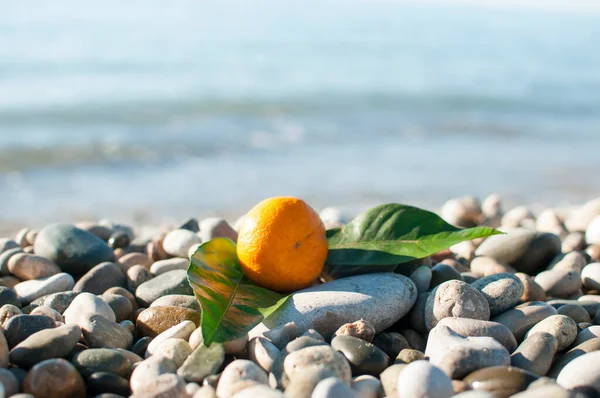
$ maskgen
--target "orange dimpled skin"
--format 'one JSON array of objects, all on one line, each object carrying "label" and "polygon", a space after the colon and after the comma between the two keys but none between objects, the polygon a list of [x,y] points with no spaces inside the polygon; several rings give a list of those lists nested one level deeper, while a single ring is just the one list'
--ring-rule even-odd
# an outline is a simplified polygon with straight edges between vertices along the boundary
[{"label": "orange dimpled skin", "polygon": [[239,232],[237,244],[237,253],[245,275],[258,285],[280,292],[290,292],[310,286],[321,273],[327,256],[328,248],[325,228],[318,214],[302,200],[294,197],[273,197],[261,202],[248,212],[244,218]]}]

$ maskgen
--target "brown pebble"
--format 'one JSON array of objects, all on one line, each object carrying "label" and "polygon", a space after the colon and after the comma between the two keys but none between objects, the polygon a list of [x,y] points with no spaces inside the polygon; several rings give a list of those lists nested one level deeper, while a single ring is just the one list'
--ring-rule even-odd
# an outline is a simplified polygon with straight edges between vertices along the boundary
[{"label": "brown pebble", "polygon": [[61,269],[49,259],[32,254],[24,253],[20,253],[12,256],[8,261],[8,270],[14,275],[20,279],[25,280],[45,278],[60,273]]},{"label": "brown pebble", "polygon": [[5,277],[0,277],[0,286],[4,286],[12,289],[16,285],[21,282],[21,280],[13,276],[3,276]]},{"label": "brown pebble", "polygon": [[424,353],[418,350],[407,348],[409,349],[404,349],[400,351],[396,358],[394,362],[396,364],[401,363],[407,364],[419,360],[424,360],[425,358]]},{"label": "brown pebble", "polygon": [[460,380],[452,380],[452,386],[455,394],[458,394],[466,391],[469,390],[469,387],[464,381]]},{"label": "brown pebble", "polygon": [[334,334],[336,336],[344,335],[356,337],[369,342],[372,342],[375,335],[375,331],[374,327],[370,322],[363,319],[342,325]]},{"label": "brown pebble", "polygon": [[520,279],[524,286],[524,291],[521,297],[520,302],[539,301],[546,301],[546,295],[542,287],[537,284],[532,277],[524,273],[516,273],[515,275]]},{"label": "brown pebble", "polygon": [[17,315],[21,315],[22,313],[21,309],[20,309],[14,305],[10,304],[4,304],[0,309],[0,326],[2,326],[11,318]]},{"label": "brown pebble", "polygon": [[136,327],[141,336],[147,336],[154,337],[166,330],[184,321],[189,320],[198,326],[199,326],[201,317],[200,312],[195,311],[187,308],[171,306],[157,306],[148,308],[140,313],[137,318]]},{"label": "brown pebble", "polygon": [[137,311],[139,307],[139,306],[136,299],[134,295],[126,289],[122,287],[114,287],[107,289],[103,294],[110,295],[108,294],[120,295],[127,298],[131,303],[133,311]]},{"label": "brown pebble", "polygon": [[86,386],[81,376],[75,367],[70,363],[63,359],[50,359],[39,363],[30,370],[24,382],[23,389],[24,393],[28,393],[38,398],[86,398]]},{"label": "brown pebble", "polygon": [[595,245],[590,245],[586,250],[586,252],[589,256],[593,263],[594,262],[600,262],[600,244],[593,244]]},{"label": "brown pebble", "polygon": [[121,266],[124,273],[126,273],[128,269],[134,265],[140,265],[148,269],[149,269],[153,262],[146,254],[139,253],[133,252],[135,253],[130,253],[125,255],[118,260],[118,262]]}]

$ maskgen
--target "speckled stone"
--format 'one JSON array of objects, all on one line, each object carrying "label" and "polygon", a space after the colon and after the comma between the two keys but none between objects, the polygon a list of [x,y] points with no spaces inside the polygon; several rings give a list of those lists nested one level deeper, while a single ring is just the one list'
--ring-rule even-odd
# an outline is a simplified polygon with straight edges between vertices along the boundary
[{"label": "speckled stone", "polygon": [[285,375],[290,379],[294,379],[294,374],[301,372],[308,367],[317,366],[330,369],[341,379],[346,383],[350,384],[352,371],[350,366],[344,355],[334,350],[330,346],[316,346],[308,347],[292,352],[286,356],[283,367]]},{"label": "speckled stone", "polygon": [[485,320],[489,320],[490,314],[489,304],[483,294],[465,282],[456,280],[452,280],[443,283],[434,289],[428,297],[425,307],[425,322],[429,331],[442,319],[446,317],[456,317]]},{"label": "speckled stone", "polygon": [[526,333],[536,324],[540,321],[550,316],[558,314],[557,313],[556,309],[550,305],[542,302],[529,302],[515,307],[515,308],[508,310],[492,318],[491,320],[502,324],[508,327],[512,332],[518,342],[522,341]]},{"label": "speckled stone", "polygon": [[200,323],[201,315],[199,312],[187,308],[172,306],[158,306],[154,307],[151,307],[141,312],[138,317],[136,323],[136,327],[141,336],[147,336],[154,337],[168,329],[185,321],[191,321],[198,327]]},{"label": "speckled stone", "polygon": [[223,363],[225,358],[225,353],[222,344],[211,344],[211,346],[207,347],[203,345],[198,346],[188,357],[182,365],[177,371],[177,374],[182,377],[188,382],[201,382],[208,376],[216,374]]},{"label": "speckled stone", "polygon": [[135,395],[138,391],[142,393],[152,382],[162,375],[169,374],[176,374],[177,368],[173,361],[168,358],[160,356],[153,356],[137,364],[130,377],[130,388]]},{"label": "speckled stone", "polygon": [[54,328],[55,326],[55,321],[50,317],[42,315],[24,315],[18,315],[11,318],[4,324],[4,334],[8,343],[9,347],[13,347],[20,343],[35,333],[45,329]]},{"label": "speckled stone", "polygon": [[526,335],[526,338],[536,333],[544,332],[553,335],[557,340],[557,351],[562,351],[571,345],[577,336],[577,324],[570,318],[563,315],[552,315],[542,320],[532,327]]},{"label": "speckled stone", "polygon": [[501,273],[481,278],[471,284],[475,288],[481,292],[488,302],[491,316],[501,313],[517,304],[524,292],[524,286],[520,279],[513,274],[505,273]]}]

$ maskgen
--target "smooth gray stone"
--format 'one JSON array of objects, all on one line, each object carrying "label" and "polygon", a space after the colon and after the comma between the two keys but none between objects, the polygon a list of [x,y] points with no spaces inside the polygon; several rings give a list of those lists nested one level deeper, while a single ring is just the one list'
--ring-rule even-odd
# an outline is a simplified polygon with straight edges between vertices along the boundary
[{"label": "smooth gray stone", "polygon": [[579,272],[576,270],[553,269],[548,271],[544,271],[538,274],[534,279],[537,284],[542,287],[547,295],[551,297],[567,298],[578,291],[581,287],[582,284]]},{"label": "smooth gray stone", "polygon": [[449,317],[441,320],[438,324],[448,327],[458,334],[465,337],[492,337],[505,347],[509,353],[512,353],[516,348],[518,344],[512,332],[504,325],[496,322],[479,320],[464,318],[455,318]]},{"label": "smooth gray stone", "polygon": [[511,355],[511,365],[541,376],[546,375],[551,365],[558,346],[558,340],[552,335],[545,332],[538,332],[527,337]]},{"label": "smooth gray stone", "polygon": [[30,280],[19,283],[13,287],[24,306],[41,297],[55,293],[71,290],[75,283],[73,277],[67,273],[60,273],[46,278]]},{"label": "smooth gray stone", "polygon": [[47,359],[65,357],[73,350],[80,338],[81,332],[80,328],[76,325],[64,325],[51,329],[45,329],[33,334],[13,348],[10,353],[10,362],[20,367],[27,368],[34,366],[37,363]]},{"label": "smooth gray stone", "polygon": [[511,308],[519,302],[524,290],[524,286],[520,279],[513,274],[507,273],[500,273],[481,278],[470,284],[481,292],[488,302],[490,309],[490,315],[493,316]]},{"label": "smooth gray stone", "polygon": [[9,319],[4,326],[4,334],[8,343],[9,347],[13,347],[17,345],[33,334],[45,329],[53,328],[56,326],[54,320],[50,317],[43,315],[27,315],[23,314],[21,315],[17,315]]},{"label": "smooth gray stone", "polygon": [[116,263],[106,262],[95,266],[79,279],[73,288],[73,291],[78,292],[87,292],[98,295],[102,294],[108,289],[112,287],[126,287],[127,285],[125,276],[120,268]]},{"label": "smooth gray stone", "polygon": [[347,323],[352,323],[361,318],[371,323],[377,332],[385,330],[406,314],[413,306],[417,297],[417,290],[415,285],[408,277],[391,273],[374,273],[361,275],[340,279],[299,291],[293,294],[291,298],[266,320],[250,331],[249,336],[253,337],[261,334],[265,331],[281,326],[289,322],[295,322],[300,333],[313,328],[322,335],[327,338],[343,325]]},{"label": "smooth gray stone", "polygon": [[98,264],[113,260],[114,256],[113,251],[106,242],[90,232],[82,230],[70,224],[51,224],[42,229],[38,234],[34,244],[34,252],[38,255],[48,258],[58,265],[63,271],[73,275],[82,275]]},{"label": "smooth gray stone", "polygon": [[512,228],[503,235],[495,235],[488,238],[478,247],[475,253],[478,256],[487,256],[495,259],[496,261],[513,266],[518,271],[533,274],[547,267],[554,257],[560,252],[561,246],[561,242],[559,237],[551,233],[541,233],[531,230],[523,228]]},{"label": "smooth gray stone", "polygon": [[102,316],[89,314],[89,317],[81,319],[80,324],[84,338],[89,348],[119,348],[126,349],[130,348],[133,342],[133,338],[132,334],[129,330],[117,323],[108,320]]},{"label": "smooth gray stone", "polygon": [[97,349],[87,349],[75,355],[72,362],[84,376],[88,376],[96,372],[108,372],[113,373],[125,378],[129,377],[131,370],[132,364],[129,358],[117,350],[105,348],[101,348]]},{"label": "smooth gray stone", "polygon": [[9,304],[13,305],[17,307],[21,307],[21,302],[14,290],[4,286],[0,286],[0,307],[6,305],[4,304]]},{"label": "smooth gray stone", "polygon": [[389,366],[390,358],[379,348],[375,345],[359,338],[352,336],[340,335],[331,340],[331,347],[336,350],[341,352],[346,358],[351,365],[353,376],[363,375],[364,374],[377,376]]},{"label": "smooth gray stone", "polygon": [[173,270],[162,274],[140,285],[136,290],[136,296],[143,306],[149,306],[153,302],[159,298],[167,295],[180,294],[193,296],[193,291],[187,280],[187,272],[184,270]]},{"label": "smooth gray stone", "polygon": [[508,327],[512,332],[518,342],[522,341],[526,333],[535,325],[540,321],[550,316],[558,314],[555,308],[543,302],[528,302],[506,311],[492,318],[491,321],[500,323]]},{"label": "smooth gray stone", "polygon": [[446,326],[438,325],[430,332],[425,353],[429,357],[432,364],[442,369],[447,375],[453,379],[461,379],[467,375],[479,369],[495,366],[506,365],[510,365],[510,356],[506,348],[493,338],[489,337],[464,337],[456,333]]},{"label": "smooth gray stone", "polygon": [[590,386],[600,391],[600,351],[596,351],[582,355],[568,363],[559,373],[557,379],[557,383],[562,387],[566,389],[573,389],[577,387]]},{"label": "smooth gray stone", "polygon": [[195,296],[174,294],[172,295],[167,295],[159,298],[152,303],[149,307],[164,306],[174,306],[186,308],[194,310],[200,312],[201,310],[199,303]]}]

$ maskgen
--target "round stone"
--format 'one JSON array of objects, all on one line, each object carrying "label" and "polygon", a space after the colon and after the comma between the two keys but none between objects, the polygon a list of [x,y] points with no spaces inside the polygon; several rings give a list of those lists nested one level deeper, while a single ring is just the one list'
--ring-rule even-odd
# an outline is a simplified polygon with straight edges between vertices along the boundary
[{"label": "round stone", "polygon": [[55,293],[67,291],[71,290],[75,282],[72,276],[67,273],[60,273],[49,277],[40,279],[34,279],[18,283],[13,288],[19,298],[24,305],[28,304],[41,297]]},{"label": "round stone", "polygon": [[319,382],[316,386],[312,394],[311,398],[334,398],[351,397],[355,396],[355,392],[344,381],[339,378],[335,377],[329,377]]},{"label": "round stone", "polygon": [[162,246],[165,251],[172,256],[186,258],[190,247],[196,244],[201,244],[202,242],[201,238],[193,232],[185,229],[177,229],[168,233],[164,238]]},{"label": "round stone", "polygon": [[353,376],[356,376],[365,374],[377,376],[389,366],[390,358],[380,349],[375,345],[356,337],[352,336],[341,335],[335,337],[331,342],[332,348],[342,353],[346,358],[350,364]]},{"label": "round stone", "polygon": [[590,386],[597,390],[600,389],[600,351],[595,351],[578,357],[566,365],[559,373],[557,379],[557,383],[564,388],[572,390],[578,387],[583,387]]},{"label": "round stone", "polygon": [[234,395],[234,391],[232,391],[236,384],[242,381],[246,381],[250,380],[258,383],[267,385],[269,383],[268,376],[263,369],[253,362],[248,360],[238,359],[226,366],[222,373],[216,390],[217,392],[217,396],[222,396],[222,397]]},{"label": "round stone", "polygon": [[90,316],[79,320],[83,336],[88,347],[93,348],[117,348],[128,349],[133,344],[133,337],[131,332],[126,328],[117,323],[108,320],[100,315],[90,315]]},{"label": "round stone", "polygon": [[562,351],[571,345],[577,336],[577,325],[572,319],[564,315],[552,315],[542,320],[532,327],[526,334],[526,338],[536,333],[549,333],[557,339],[557,351]]},{"label": "round stone", "polygon": [[187,341],[177,338],[169,338],[158,345],[154,351],[153,355],[158,355],[166,357],[170,359],[175,363],[178,368],[182,365],[187,358],[192,352],[192,349]]},{"label": "round stone", "polygon": [[451,280],[441,284],[432,291],[427,300],[425,307],[425,322],[429,331],[442,319],[446,317],[453,317],[489,320],[490,315],[490,311],[488,303],[485,297],[479,291],[463,281]]},{"label": "round stone", "polygon": [[419,360],[411,363],[406,366],[400,374],[397,381],[398,387],[398,391],[401,391],[401,396],[414,397],[449,398],[454,395],[454,392],[451,380],[441,369],[424,360]]},{"label": "round stone", "polygon": [[10,362],[16,365],[24,368],[28,368],[43,360],[65,357],[73,350],[79,340],[81,333],[80,328],[76,325],[65,325],[54,328],[45,329],[31,335],[11,350],[10,355]]},{"label": "round stone", "polygon": [[283,368],[285,373],[289,379],[293,379],[296,373],[300,373],[309,366],[316,366],[332,370],[336,376],[340,378],[345,382],[349,384],[351,380],[352,371],[350,366],[344,355],[334,350],[330,346],[317,346],[307,347],[290,353],[285,359]]},{"label": "round stone", "polygon": [[190,262],[187,258],[181,258],[178,257],[157,261],[152,264],[150,268],[150,272],[154,275],[159,275],[169,271],[176,270],[187,270],[188,266],[189,266]]},{"label": "round stone", "polygon": [[447,264],[443,263],[439,263],[431,268],[431,279],[429,289],[433,289],[443,283],[450,280],[462,280],[462,278],[459,271],[458,271],[453,267]]},{"label": "round stone", "polygon": [[13,396],[19,393],[21,385],[15,374],[10,371],[6,369],[0,368],[0,383],[4,388],[4,396],[9,397]]},{"label": "round stone", "polygon": [[154,301],[149,307],[171,307],[171,306],[187,308],[195,311],[200,312],[201,308],[195,296],[183,295],[166,295]]},{"label": "round stone", "polygon": [[152,279],[153,276],[148,269],[141,265],[134,265],[127,270],[127,288],[131,291],[135,291],[142,284]]},{"label": "round stone", "polygon": [[479,320],[464,318],[453,318],[449,317],[441,320],[438,325],[446,326],[459,335],[466,337],[492,337],[506,348],[509,353],[514,351],[517,346],[517,342],[511,331],[504,325],[496,322]]},{"label": "round stone", "polygon": [[524,286],[520,279],[513,274],[505,273],[501,273],[480,278],[470,285],[481,292],[488,302],[491,316],[501,313],[517,304],[524,292]]},{"label": "round stone", "polygon": [[418,293],[426,292],[429,288],[432,277],[432,270],[427,266],[420,266],[410,275],[410,279],[414,282],[417,289]]},{"label": "round stone", "polygon": [[4,326],[4,333],[9,346],[9,347],[13,347],[35,333],[45,329],[54,328],[55,326],[55,321],[50,317],[42,315],[17,315],[9,319]]},{"label": "round stone", "polygon": [[408,364],[418,360],[425,360],[425,355],[421,351],[413,349],[408,348],[402,350],[396,357],[394,364]]},{"label": "round stone", "polygon": [[491,320],[502,324],[509,328],[518,342],[522,341],[526,333],[535,325],[540,321],[550,316],[558,314],[554,307],[543,302],[529,302],[517,306],[500,314],[495,316]]},{"label": "round stone", "polygon": [[575,293],[580,289],[582,284],[580,274],[575,270],[552,269],[548,271],[544,271],[538,274],[535,278],[535,282],[542,287],[542,288],[548,296],[564,298],[568,297]]},{"label": "round stone", "polygon": [[36,254],[47,258],[57,264],[63,271],[73,275],[82,275],[98,264],[112,260],[114,256],[112,249],[104,241],[93,234],[87,231],[82,230],[70,224],[53,224],[45,227],[38,234],[34,246],[34,250]]},{"label": "round stone", "polygon": [[386,397],[398,397],[398,381],[399,377],[404,369],[409,365],[406,364],[393,364],[381,373],[380,378],[383,389]]},{"label": "round stone", "polygon": [[102,316],[112,323],[116,322],[116,318],[115,314],[108,304],[100,298],[100,297],[90,293],[81,293],[76,297],[75,297],[69,306],[64,312],[63,316],[67,324],[71,323],[80,325],[92,315]]},{"label": "round stone", "polygon": [[126,397],[130,396],[131,392],[128,380],[115,374],[107,372],[98,372],[91,374],[87,381],[87,388],[90,395],[110,394],[114,394]]},{"label": "round stone", "polygon": [[375,330],[373,326],[370,322],[361,319],[355,322],[342,325],[334,334],[334,336],[338,336],[342,335],[353,336],[371,343],[375,334]]},{"label": "round stone", "polygon": [[163,296],[173,294],[180,294],[193,296],[193,291],[187,280],[187,272],[184,270],[173,270],[162,274],[140,285],[136,290],[135,294],[139,302],[144,306],[148,306],[157,299]]},{"label": "round stone", "polygon": [[39,363],[30,370],[23,384],[23,391],[38,398],[60,398],[64,397],[81,398],[86,398],[86,386],[81,376],[75,367],[67,361],[63,359],[50,359]]},{"label": "round stone", "polygon": [[180,368],[177,370],[177,374],[182,377],[188,382],[195,382],[200,383],[209,376],[215,375],[224,363],[225,357],[225,353],[222,345],[218,344],[212,344],[209,348],[202,344],[197,347],[187,358]]},{"label": "round stone", "polygon": [[130,359],[117,350],[103,348],[97,349],[87,349],[75,355],[72,362],[83,375],[90,375],[96,372],[106,372],[113,373],[125,378],[129,377],[132,365]]},{"label": "round stone", "polygon": [[115,314],[116,322],[121,322],[129,319],[133,311],[133,309],[130,300],[124,296],[112,294],[105,294],[101,296],[102,300],[108,304]]},{"label": "round stone", "polygon": [[587,289],[600,290],[600,262],[596,262],[588,264],[584,267],[581,273],[581,279],[583,284]]},{"label": "round stone", "polygon": [[60,273],[61,269],[49,259],[37,255],[24,253],[19,253],[12,256],[8,261],[8,270],[17,277],[22,280],[39,279],[48,277]]},{"label": "round stone", "polygon": [[586,309],[579,305],[575,304],[565,304],[557,308],[557,313],[563,315],[567,316],[572,319],[576,323],[590,323],[591,319],[589,314]]}]

